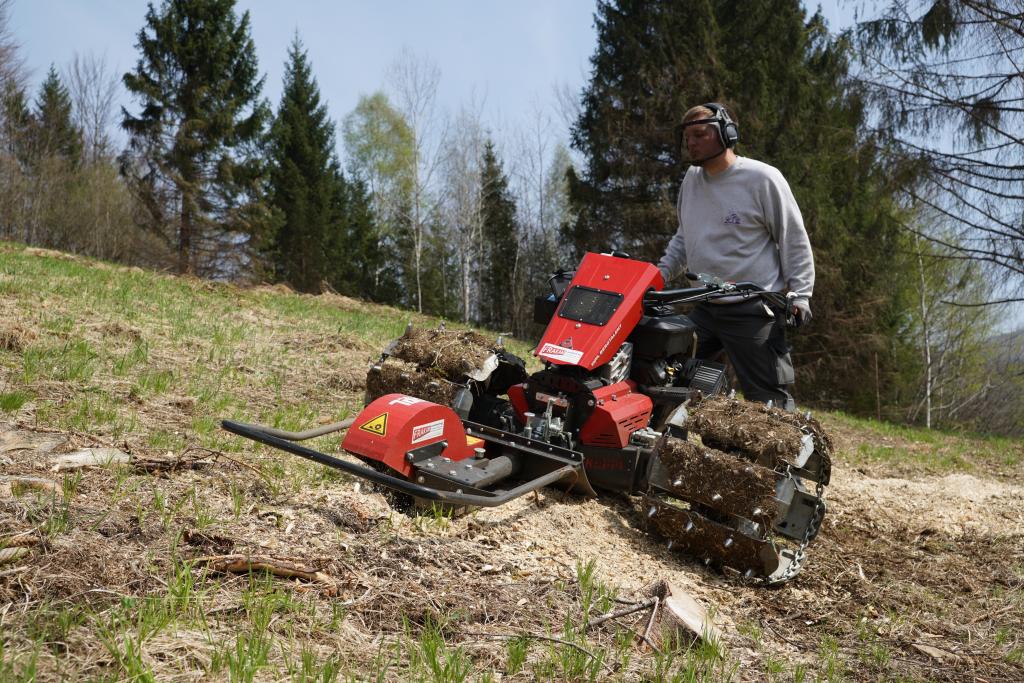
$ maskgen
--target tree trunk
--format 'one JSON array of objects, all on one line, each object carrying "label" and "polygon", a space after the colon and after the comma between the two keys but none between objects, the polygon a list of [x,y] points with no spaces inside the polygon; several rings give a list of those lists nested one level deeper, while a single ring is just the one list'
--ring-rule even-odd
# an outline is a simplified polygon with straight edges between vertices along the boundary
[{"label": "tree trunk", "polygon": [[182,201],[179,232],[178,239],[178,257],[177,272],[180,274],[189,274],[191,271],[191,258],[193,230],[193,220],[189,197],[183,192],[181,200]]},{"label": "tree trunk", "polygon": [[928,307],[926,298],[927,284],[925,276],[925,267],[918,240],[915,235],[915,244],[919,269],[920,283],[920,290],[919,303],[921,314],[924,349],[925,377],[925,418],[926,428],[931,429],[932,417],[933,369],[931,354],[930,323],[930,311]]}]

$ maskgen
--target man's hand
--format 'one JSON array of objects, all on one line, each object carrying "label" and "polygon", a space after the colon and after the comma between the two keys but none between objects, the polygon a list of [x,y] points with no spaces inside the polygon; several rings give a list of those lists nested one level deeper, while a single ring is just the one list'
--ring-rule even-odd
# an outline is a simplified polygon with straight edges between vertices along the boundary
[{"label": "man's hand", "polygon": [[794,317],[795,327],[799,328],[809,324],[812,318],[812,314],[810,308],[809,299],[802,297],[791,297],[789,302],[790,306],[790,311]]}]

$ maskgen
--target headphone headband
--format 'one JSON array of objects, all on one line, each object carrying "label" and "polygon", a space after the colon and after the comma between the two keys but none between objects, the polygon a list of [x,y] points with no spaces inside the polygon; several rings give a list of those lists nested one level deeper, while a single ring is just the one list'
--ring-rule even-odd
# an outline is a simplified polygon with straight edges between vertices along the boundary
[{"label": "headphone headband", "polygon": [[739,133],[737,124],[731,118],[726,108],[721,104],[714,102],[709,102],[701,106],[713,112],[713,120],[719,133],[720,140],[724,147],[729,148],[734,148],[739,139]]}]

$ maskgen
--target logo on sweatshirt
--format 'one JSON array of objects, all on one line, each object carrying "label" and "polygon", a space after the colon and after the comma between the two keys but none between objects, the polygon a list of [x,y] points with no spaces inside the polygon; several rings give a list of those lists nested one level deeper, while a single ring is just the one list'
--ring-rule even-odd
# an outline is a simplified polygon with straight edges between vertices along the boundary
[{"label": "logo on sweatshirt", "polygon": [[735,211],[731,211],[724,219],[724,224],[731,225],[739,225],[741,221],[738,215]]}]

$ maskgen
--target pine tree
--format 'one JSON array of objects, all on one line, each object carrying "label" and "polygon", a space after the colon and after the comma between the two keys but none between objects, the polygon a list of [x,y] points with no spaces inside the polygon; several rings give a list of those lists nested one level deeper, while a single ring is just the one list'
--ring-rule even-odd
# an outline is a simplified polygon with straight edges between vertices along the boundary
[{"label": "pine tree", "polygon": [[510,195],[507,178],[495,151],[493,142],[488,140],[484,147],[481,176],[482,251],[481,276],[481,322],[493,329],[511,330],[513,322],[513,307],[512,294],[518,258],[518,241],[515,204]]},{"label": "pine tree", "polygon": [[886,167],[880,163],[872,140],[862,137],[866,116],[857,91],[848,87],[847,71],[850,56],[844,42],[830,36],[820,16],[806,17],[799,0],[741,3],[724,0],[615,0],[599,2],[597,16],[598,46],[592,59],[593,71],[573,133],[573,146],[586,157],[582,170],[569,172],[570,193],[578,216],[565,235],[578,251],[617,247],[649,261],[658,259],[676,228],[675,201],[684,167],[673,131],[691,105],[718,100],[732,108],[742,133],[738,153],[773,164],[786,176],[801,207],[815,253],[817,276],[814,299],[815,325],[793,338],[801,398],[845,399],[851,408],[874,408],[875,385],[863,381],[863,370],[879,358],[882,377],[897,364],[901,318],[909,280],[899,261],[902,241]]},{"label": "pine tree", "polygon": [[42,85],[35,104],[34,123],[35,153],[41,156],[61,156],[73,166],[77,166],[81,161],[83,146],[83,138],[81,130],[74,125],[72,117],[72,104],[68,90],[61,81],[54,66],[52,64]]},{"label": "pine tree", "polygon": [[26,164],[31,155],[33,118],[30,110],[25,92],[12,80],[7,80],[3,86],[3,90],[0,94],[2,109],[0,109],[0,120],[3,124],[0,133],[4,147],[2,151],[22,164]]},{"label": "pine tree", "polygon": [[344,184],[335,152],[335,128],[324,105],[306,53],[297,35],[290,46],[286,65],[282,98],[270,134],[272,166],[270,177],[270,202],[282,215],[283,221],[276,234],[274,254],[277,274],[299,291],[316,292],[327,273],[329,260],[343,255],[328,252],[330,232],[339,230],[346,203]]},{"label": "pine tree", "polygon": [[238,248],[237,233],[246,234],[252,244],[270,222],[260,199],[263,169],[261,144],[270,110],[260,96],[264,78],[258,77],[256,51],[251,37],[248,11],[239,18],[234,11],[235,0],[163,0],[158,9],[150,2],[136,45],[141,55],[133,71],[124,75],[125,88],[140,101],[141,111],[136,115],[123,109],[123,126],[130,135],[130,158],[123,163],[149,211],[153,229],[163,231],[176,250],[178,272],[218,272]]},{"label": "pine tree", "polygon": [[328,232],[326,252],[331,256],[328,260],[328,280],[337,291],[347,295],[392,304],[399,302],[400,290],[397,280],[393,277],[395,271],[389,267],[390,255],[381,246],[382,238],[372,206],[372,200],[365,184],[358,179],[349,177],[343,182],[335,183],[332,208],[334,214],[342,217],[339,228]]},{"label": "pine tree", "polygon": [[679,161],[672,128],[691,103],[710,100],[713,86],[718,83],[717,26],[710,0],[623,0],[599,2],[595,18],[599,43],[591,59],[592,77],[583,94],[581,113],[572,130],[572,146],[585,157],[585,167],[569,174],[570,192],[578,217],[568,228],[567,241],[574,245],[578,253],[620,248],[638,257],[653,259],[675,229],[675,197],[683,168]]}]

